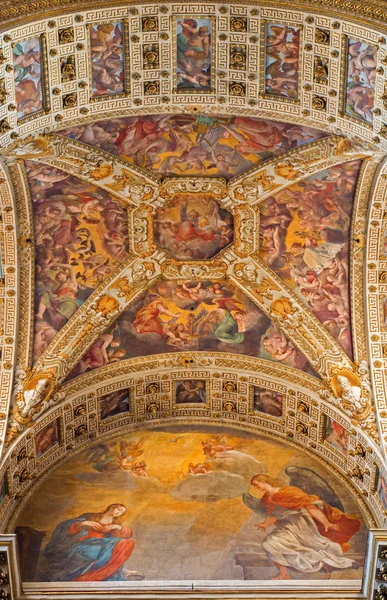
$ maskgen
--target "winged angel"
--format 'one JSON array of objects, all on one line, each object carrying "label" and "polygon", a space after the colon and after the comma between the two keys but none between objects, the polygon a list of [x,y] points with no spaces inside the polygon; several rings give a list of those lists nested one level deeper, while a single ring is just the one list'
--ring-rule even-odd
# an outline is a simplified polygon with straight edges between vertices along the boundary
[{"label": "winged angel", "polygon": [[100,472],[121,470],[130,471],[136,475],[144,477],[148,476],[146,465],[144,461],[136,462],[136,459],[143,454],[143,439],[136,440],[123,440],[118,444],[105,445],[101,444],[94,446],[88,451],[87,458],[89,463],[92,463],[94,469]]},{"label": "winged angel", "polygon": [[262,474],[254,476],[251,481],[253,487],[265,493],[260,500],[248,493],[242,494],[245,505],[265,520],[255,525],[261,531],[267,532],[262,545],[267,555],[279,572],[273,579],[287,580],[291,578],[288,567],[304,573],[314,573],[324,569],[327,579],[334,569],[358,568],[357,563],[344,555],[350,548],[349,541],[357,532],[361,525],[361,518],[355,514],[345,514],[343,506],[331,487],[318,475],[310,469],[294,466],[286,468],[285,472],[290,478],[290,486],[281,480]]}]

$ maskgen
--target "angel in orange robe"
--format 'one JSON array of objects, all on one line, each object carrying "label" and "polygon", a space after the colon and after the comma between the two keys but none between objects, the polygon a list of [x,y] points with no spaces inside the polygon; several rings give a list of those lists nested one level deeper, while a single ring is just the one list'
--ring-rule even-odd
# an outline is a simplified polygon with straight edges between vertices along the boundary
[{"label": "angel in orange robe", "polygon": [[264,521],[255,526],[263,532],[275,525],[263,541],[263,547],[269,558],[278,569],[279,573],[274,579],[291,579],[288,567],[304,572],[312,573],[324,568],[328,578],[333,569],[357,568],[358,566],[353,560],[343,555],[350,549],[349,541],[357,532],[361,525],[360,516],[353,514],[347,515],[340,510],[328,504],[316,495],[309,494],[294,486],[288,486],[280,480],[264,475],[258,475],[252,478],[251,483],[255,488],[265,492],[260,502],[262,508],[266,510],[267,515]]}]

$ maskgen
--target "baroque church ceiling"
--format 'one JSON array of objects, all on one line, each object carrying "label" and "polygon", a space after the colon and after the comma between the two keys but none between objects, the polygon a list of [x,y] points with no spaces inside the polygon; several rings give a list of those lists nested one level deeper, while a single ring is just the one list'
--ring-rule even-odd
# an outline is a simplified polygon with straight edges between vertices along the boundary
[{"label": "baroque church ceiling", "polygon": [[[1,318],[0,423],[1,464],[0,521],[7,533],[24,526],[39,529],[43,516],[35,509],[40,490],[49,497],[67,479],[76,491],[74,474],[105,500],[110,465],[117,462],[134,476],[153,475],[147,483],[130,482],[139,513],[163,493],[170,511],[177,502],[209,502],[205,485],[193,493],[188,475],[214,476],[214,484],[233,490],[210,501],[238,502],[265,451],[276,457],[294,484],[296,468],[312,470],[316,477],[343,487],[342,507],[360,510],[364,529],[387,526],[386,428],[386,225],[387,137],[385,71],[387,48],[385,25],[372,23],[383,9],[369,2],[369,13],[352,14],[353,2],[308,6],[269,2],[262,6],[200,3],[196,5],[157,4],[61,7],[52,4],[34,17],[22,16],[28,1],[17,16],[5,3],[7,27],[0,39],[0,180]],[[220,449],[238,464],[238,486],[220,465],[207,436],[224,433]],[[218,522],[218,544],[226,544],[217,512],[198,508],[204,523]],[[137,452],[129,466],[117,437],[127,435],[126,444]],[[149,554],[147,561],[150,579],[162,578]],[[364,558],[365,542],[358,533],[356,561]],[[126,481],[120,471],[110,483],[119,490]],[[230,524],[238,522],[238,504],[230,508]],[[226,579],[221,567],[204,578]],[[191,579],[200,579],[202,564],[192,569]],[[179,578],[182,573],[169,569],[165,579]],[[157,447],[170,459],[159,462]],[[361,580],[355,568],[347,579]],[[260,471],[276,469],[274,460]],[[174,465],[173,475],[165,472],[166,464]],[[147,527],[138,515],[139,532]],[[185,504],[185,519],[194,518]],[[45,566],[36,566],[42,579]],[[189,551],[200,552],[193,541]]]}]

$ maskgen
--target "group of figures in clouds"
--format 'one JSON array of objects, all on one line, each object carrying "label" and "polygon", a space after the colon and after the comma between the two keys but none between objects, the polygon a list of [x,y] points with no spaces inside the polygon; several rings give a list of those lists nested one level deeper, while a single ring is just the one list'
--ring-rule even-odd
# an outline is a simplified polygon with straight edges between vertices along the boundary
[{"label": "group of figures in clouds", "polygon": [[123,358],[177,351],[207,351],[230,352],[268,359],[315,374],[307,360],[291,342],[249,298],[229,282],[203,281],[186,281],[182,283],[165,281],[159,281],[139,297],[123,312],[111,328],[104,333],[88,350],[74,369],[70,377],[74,377],[88,371]]},{"label": "group of figures in clouds", "polygon": [[35,267],[36,271],[34,360],[38,359],[56,335],[94,290],[120,264],[128,257],[128,231],[126,210],[122,204],[105,191],[53,167],[26,161],[27,174],[33,202],[35,238]]},{"label": "group of figures in clouds", "polygon": [[260,205],[261,216],[260,225],[260,255],[265,264],[275,271],[309,308],[342,347],[348,355],[352,356],[352,347],[350,323],[349,280],[349,234],[356,183],[360,167],[360,161],[353,161],[337,167],[331,167],[290,186],[271,196]]}]

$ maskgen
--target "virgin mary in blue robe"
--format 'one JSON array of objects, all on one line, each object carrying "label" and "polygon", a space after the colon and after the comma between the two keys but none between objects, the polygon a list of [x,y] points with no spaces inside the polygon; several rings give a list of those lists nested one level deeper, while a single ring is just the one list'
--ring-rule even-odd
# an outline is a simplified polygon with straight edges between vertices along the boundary
[{"label": "virgin mary in blue robe", "polygon": [[55,528],[51,540],[46,547],[43,554],[48,563],[46,575],[46,581],[123,581],[127,580],[123,573],[123,566],[131,554],[134,546],[131,529],[118,523],[118,518],[126,512],[126,507],[120,504],[112,504],[102,513],[86,513],[75,518],[64,521]]}]

